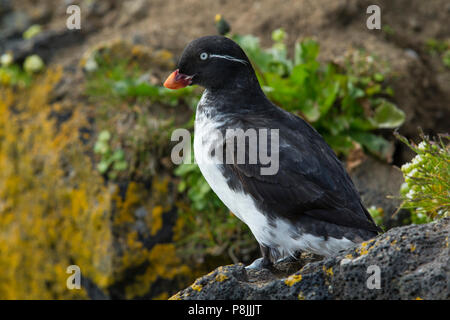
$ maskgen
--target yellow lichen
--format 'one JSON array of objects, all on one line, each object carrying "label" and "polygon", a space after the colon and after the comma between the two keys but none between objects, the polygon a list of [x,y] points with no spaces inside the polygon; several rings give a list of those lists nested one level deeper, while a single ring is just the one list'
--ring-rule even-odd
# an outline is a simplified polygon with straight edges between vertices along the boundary
[{"label": "yellow lichen", "polygon": [[181,300],[181,297],[180,292],[178,292],[174,295],[172,296],[167,300]]},{"label": "yellow lichen", "polygon": [[333,277],[334,273],[332,267],[331,267],[327,269],[324,265],[323,268],[322,268],[326,275],[331,277],[332,275]]},{"label": "yellow lichen", "polygon": [[[182,238],[185,224],[185,220],[180,218],[178,218],[175,223],[174,227],[172,228],[173,230],[173,240],[176,241],[180,240]],[[178,203],[177,202],[177,207],[180,208],[180,204]]]},{"label": "yellow lichen", "polygon": [[156,235],[157,232],[162,228],[163,220],[162,221],[163,207],[161,206],[157,206],[153,208],[152,213],[151,236],[152,235]]},{"label": "yellow lichen", "polygon": [[298,282],[300,282],[302,279],[302,275],[300,274],[294,274],[285,279],[284,283],[289,286],[291,286]]},{"label": "yellow lichen", "polygon": [[410,247],[410,251],[413,252],[416,250],[416,246],[413,244],[411,244]]},{"label": "yellow lichen", "polygon": [[356,248],[356,252],[361,256],[368,254],[369,251],[372,247],[368,249],[367,247],[368,245],[371,241],[367,241],[369,242],[362,242],[360,245],[360,247]]},{"label": "yellow lichen", "polygon": [[137,256],[132,259],[134,260],[126,261],[127,264],[138,265],[147,262],[148,266],[144,274],[136,276],[136,281],[126,287],[126,297],[131,298],[142,295],[149,291],[153,282],[158,278],[167,279],[173,279],[177,276],[185,276],[189,275],[190,271],[189,267],[181,263],[180,259],[176,256],[174,244],[157,244],[149,251],[144,248],[138,252]]},{"label": "yellow lichen", "polygon": [[222,282],[228,279],[228,276],[224,275],[226,274],[220,273],[216,275],[215,280],[219,282]]},{"label": "yellow lichen", "polygon": [[196,282],[190,286],[193,290],[200,292],[202,290],[203,286],[199,284],[197,284]]},{"label": "yellow lichen", "polygon": [[[162,227],[162,216],[170,207],[173,195],[169,194],[168,177],[155,177],[155,189],[151,190],[139,183],[130,182],[124,195],[120,195],[118,186],[107,184],[92,164],[92,159],[88,156],[91,146],[83,144],[80,139],[80,129],[89,126],[85,116],[85,106],[79,106],[51,103],[51,90],[61,77],[61,69],[47,71],[29,87],[18,92],[10,88],[0,87],[0,268],[0,299],[79,299],[88,297],[84,287],[80,290],[70,290],[66,287],[67,267],[73,264],[80,266],[82,275],[92,281],[98,288],[107,292],[108,287],[122,281],[125,285],[124,292],[127,298],[134,298],[148,293],[153,283],[159,278],[180,282],[180,286],[187,285],[193,277],[189,267],[178,258],[173,244],[155,244],[146,248],[136,228],[136,210],[142,207],[151,213],[144,218],[150,227],[148,237]],[[69,111],[71,115],[68,120],[58,123],[54,113]],[[140,270],[139,274],[130,279],[129,270]],[[169,293],[162,292],[156,298],[166,298]]]},{"label": "yellow lichen", "polygon": [[112,270],[111,257],[111,242],[110,218],[107,214],[110,210],[111,194],[105,186],[102,178],[92,166],[83,146],[79,139],[79,129],[88,123],[78,108],[74,108],[70,119],[58,125],[51,113],[62,109],[60,105],[50,104],[50,92],[61,76],[61,69],[50,69],[29,87],[17,93],[8,88],[0,88],[0,271],[0,299],[78,299],[87,297],[87,293],[83,287],[79,290],[69,290],[66,286],[67,277],[66,268],[74,263],[79,266],[82,274],[97,284],[100,288],[104,288],[110,283]]}]

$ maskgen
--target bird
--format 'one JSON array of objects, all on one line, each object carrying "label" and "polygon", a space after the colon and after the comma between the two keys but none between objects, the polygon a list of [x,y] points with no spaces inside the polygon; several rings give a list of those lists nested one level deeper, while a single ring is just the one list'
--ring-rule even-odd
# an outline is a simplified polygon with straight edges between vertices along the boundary
[{"label": "bird", "polygon": [[[332,149],[318,132],[302,118],[281,108],[270,101],[261,88],[251,62],[241,47],[230,38],[218,35],[202,36],[190,42],[184,49],[179,59],[176,70],[171,73],[163,84],[166,88],[177,89],[192,85],[203,86],[204,90],[196,110],[194,126],[194,155],[202,174],[211,188],[230,211],[247,225],[259,244],[261,256],[245,268],[249,270],[271,268],[278,262],[295,260],[303,251],[326,257],[332,256],[338,252],[375,237],[382,232],[362,203],[360,196],[345,168]],[[232,141],[226,134],[227,130],[257,131],[267,128],[274,137],[277,129],[278,141],[274,154],[278,157],[278,167],[276,173],[264,174],[262,169],[268,166],[262,160],[250,161],[250,147],[245,150],[244,161],[225,161],[215,158],[220,150],[226,150]],[[236,160],[236,144],[231,149],[231,160]],[[259,143],[264,138],[258,135]]]}]

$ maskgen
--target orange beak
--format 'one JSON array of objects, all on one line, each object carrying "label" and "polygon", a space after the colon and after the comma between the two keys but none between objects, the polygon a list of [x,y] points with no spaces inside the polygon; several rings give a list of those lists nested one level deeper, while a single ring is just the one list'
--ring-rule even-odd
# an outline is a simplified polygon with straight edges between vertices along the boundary
[{"label": "orange beak", "polygon": [[183,88],[191,84],[193,76],[189,76],[178,72],[180,71],[177,69],[169,75],[169,77],[165,80],[164,85],[166,88],[173,89],[178,89]]}]

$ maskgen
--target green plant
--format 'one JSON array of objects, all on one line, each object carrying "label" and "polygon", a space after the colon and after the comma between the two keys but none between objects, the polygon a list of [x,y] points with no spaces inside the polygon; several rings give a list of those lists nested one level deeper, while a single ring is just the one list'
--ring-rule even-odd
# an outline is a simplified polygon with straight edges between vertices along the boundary
[{"label": "green plant", "polygon": [[445,66],[449,68],[450,68],[450,49],[449,49],[443,53],[442,58],[442,60]]},{"label": "green plant", "polygon": [[382,28],[382,31],[386,33],[386,35],[393,36],[395,33],[395,31],[390,25],[384,24]]},{"label": "green plant", "polygon": [[417,145],[396,133],[397,138],[403,142],[417,154],[410,162],[405,164],[401,167],[405,180],[401,188],[401,193],[403,201],[402,207],[408,209],[412,212],[412,219],[413,223],[425,223],[437,219],[449,216],[450,212],[450,135],[439,135],[439,141],[434,141],[425,135],[421,134],[422,141]]},{"label": "green plant", "polygon": [[198,100],[198,93],[194,92],[195,88],[191,87],[187,87],[179,90],[171,90],[158,85],[154,85],[149,82],[146,73],[137,66],[132,64],[126,59],[110,61],[99,56],[95,59],[96,69],[89,73],[86,89],[86,93],[93,97],[107,98],[109,101],[114,100],[125,101],[129,102],[132,101],[141,102],[147,100],[173,106],[180,104],[180,100],[185,100],[189,105],[194,106]]},{"label": "green plant", "polygon": [[237,35],[232,36],[244,49],[253,63],[263,89],[269,98],[281,107],[291,112],[298,114],[308,121],[318,130],[337,153],[347,154],[354,146],[355,142],[361,144],[366,150],[384,159],[389,159],[392,148],[390,143],[380,135],[375,133],[374,130],[399,127],[404,122],[405,114],[387,99],[392,95],[392,89],[384,85],[387,71],[377,69],[376,58],[358,51],[351,56],[346,58],[343,68],[333,63],[320,63],[317,59],[319,52],[319,44],[311,39],[306,39],[301,42],[296,43],[293,58],[288,58],[288,51],[284,42],[286,35],[283,30],[279,29],[274,31],[272,36],[274,43],[270,49],[262,49],[259,44],[259,39],[250,35],[243,36]]},{"label": "green plant", "polygon": [[[185,117],[187,122],[192,114],[192,107],[198,102],[199,95],[196,89],[191,87],[180,90],[170,90],[156,84],[162,82],[155,79],[153,73],[154,69],[158,69],[159,63],[165,67],[164,60],[155,60],[153,64],[148,62],[154,58],[143,48],[120,42],[97,48],[85,61],[84,67],[87,72],[86,93],[95,105],[95,117],[98,127],[114,134],[108,144],[115,145],[117,150],[104,154],[97,168],[102,172],[111,171],[117,164],[120,169],[120,177],[124,179],[134,179],[140,181],[149,181],[152,175],[156,173],[161,159],[167,156],[170,139],[170,134],[174,127],[175,120]],[[114,169],[109,176],[114,180],[117,176]],[[177,119],[173,118],[176,113],[182,113]],[[126,168],[124,162],[128,164]]]},{"label": "green plant", "polygon": [[31,25],[25,32],[24,30],[23,37],[25,39],[30,39],[34,37],[42,32],[42,28],[40,25],[36,24],[33,25]]},{"label": "green plant", "polygon": [[446,67],[450,68],[450,40],[444,41],[439,40],[437,39],[431,38],[427,40],[425,45],[427,50],[430,54],[439,56]]},{"label": "green plant", "polygon": [[383,229],[385,228],[384,225],[383,216],[384,218],[384,212],[382,208],[380,207],[372,206],[366,209],[368,210],[368,211],[374,220],[377,225]]},{"label": "green plant", "polygon": [[35,55],[27,56],[23,64],[23,69],[28,73],[33,74],[31,73],[36,73],[43,70],[45,66],[44,62],[43,61],[38,55],[34,54]]},{"label": "green plant", "polygon": [[110,142],[111,136],[108,130],[104,130],[100,132],[100,133],[94,147],[94,152],[100,155],[102,160],[97,164],[97,168],[101,174],[107,174],[110,179],[115,179],[120,171],[127,170],[128,164],[125,158],[125,154],[123,150],[119,148],[113,150],[110,146]]},{"label": "green plant", "polygon": [[11,52],[7,52],[0,56],[0,85],[7,87],[17,87],[21,89],[28,87],[31,83],[33,76],[41,71],[46,67],[42,59],[37,55],[27,56],[22,66],[14,62],[14,57]]},{"label": "green plant", "polygon": [[16,86],[20,88],[24,88],[30,85],[32,79],[31,75],[23,70],[19,65],[15,64],[4,65],[0,67],[0,85],[5,87],[10,86]]}]

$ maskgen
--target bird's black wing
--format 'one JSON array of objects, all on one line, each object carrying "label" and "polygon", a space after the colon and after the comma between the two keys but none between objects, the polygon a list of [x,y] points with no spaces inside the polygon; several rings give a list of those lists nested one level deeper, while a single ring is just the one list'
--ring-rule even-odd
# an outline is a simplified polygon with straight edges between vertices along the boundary
[{"label": "bird's black wing", "polygon": [[[261,167],[267,167],[258,162],[257,164],[239,163],[225,164],[224,169],[230,172],[232,177],[238,181],[244,192],[252,196],[267,212],[294,219],[300,215],[307,215],[315,219],[343,226],[378,232],[380,231],[367,211],[361,203],[360,197],[347,173],[333,151],[318,133],[302,119],[280,109],[272,114],[268,120],[268,115],[243,119],[236,126],[247,128],[256,128],[279,129],[279,171],[273,175],[265,175],[261,173]],[[270,149],[270,139],[266,139],[269,143],[268,151]]]}]

